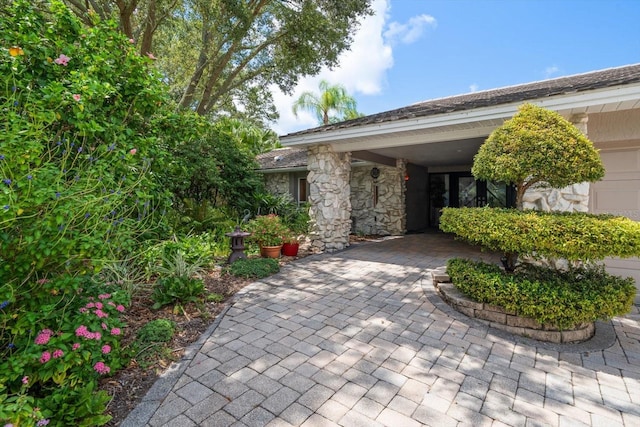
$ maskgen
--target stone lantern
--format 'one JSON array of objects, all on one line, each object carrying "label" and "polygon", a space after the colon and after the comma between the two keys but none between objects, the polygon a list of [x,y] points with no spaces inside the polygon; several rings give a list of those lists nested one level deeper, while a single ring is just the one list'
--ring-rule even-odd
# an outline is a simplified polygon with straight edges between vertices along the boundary
[{"label": "stone lantern", "polygon": [[236,226],[233,232],[224,234],[231,238],[231,246],[232,252],[229,257],[227,262],[230,264],[234,262],[239,259],[248,258],[244,252],[245,247],[244,244],[244,238],[251,235],[251,233],[242,231],[239,226]]}]

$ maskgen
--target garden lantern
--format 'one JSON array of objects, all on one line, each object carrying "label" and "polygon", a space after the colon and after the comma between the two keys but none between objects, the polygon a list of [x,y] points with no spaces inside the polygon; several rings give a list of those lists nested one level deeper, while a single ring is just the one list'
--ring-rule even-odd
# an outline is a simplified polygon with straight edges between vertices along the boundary
[{"label": "garden lantern", "polygon": [[232,252],[229,257],[227,262],[230,264],[239,259],[248,258],[244,252],[245,247],[244,244],[244,238],[251,235],[251,233],[242,231],[239,226],[236,226],[233,232],[224,234],[231,238],[231,246]]}]

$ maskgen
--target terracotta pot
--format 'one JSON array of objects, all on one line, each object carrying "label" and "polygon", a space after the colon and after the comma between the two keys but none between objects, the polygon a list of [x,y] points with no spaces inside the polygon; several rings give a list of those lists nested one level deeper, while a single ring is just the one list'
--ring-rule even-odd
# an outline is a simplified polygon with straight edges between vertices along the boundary
[{"label": "terracotta pot", "polygon": [[269,258],[279,258],[282,245],[277,245],[279,246],[261,246],[260,249],[260,253],[262,257]]},{"label": "terracotta pot", "polygon": [[299,243],[284,243],[282,249],[282,255],[287,256],[297,256],[299,248]]}]

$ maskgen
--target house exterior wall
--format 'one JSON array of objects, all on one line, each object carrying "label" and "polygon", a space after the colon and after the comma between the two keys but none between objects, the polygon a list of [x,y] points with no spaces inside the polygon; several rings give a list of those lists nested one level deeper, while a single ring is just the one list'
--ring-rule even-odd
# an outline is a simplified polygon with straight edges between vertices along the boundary
[{"label": "house exterior wall", "polygon": [[404,179],[406,167],[404,161],[399,160],[396,167],[382,166],[376,166],[381,173],[377,179],[372,178],[371,173],[373,166],[365,166],[353,167],[351,181],[352,231],[357,234],[398,235],[404,234],[406,226],[405,199],[405,183]]}]

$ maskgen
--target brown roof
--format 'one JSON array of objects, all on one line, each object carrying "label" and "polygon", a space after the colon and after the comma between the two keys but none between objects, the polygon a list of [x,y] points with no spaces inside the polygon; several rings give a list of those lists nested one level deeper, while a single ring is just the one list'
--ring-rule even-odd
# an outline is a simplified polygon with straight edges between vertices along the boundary
[{"label": "brown roof", "polygon": [[591,90],[631,84],[640,82],[640,64],[625,66],[524,84],[483,91],[431,100],[396,109],[330,125],[305,130],[285,135],[292,136],[324,132],[360,126],[435,115],[503,104],[528,101],[547,97]]},{"label": "brown roof", "polygon": [[298,149],[300,148],[281,148],[257,155],[256,159],[260,166],[260,170],[279,169],[302,167],[306,167],[307,163],[307,148]]}]

